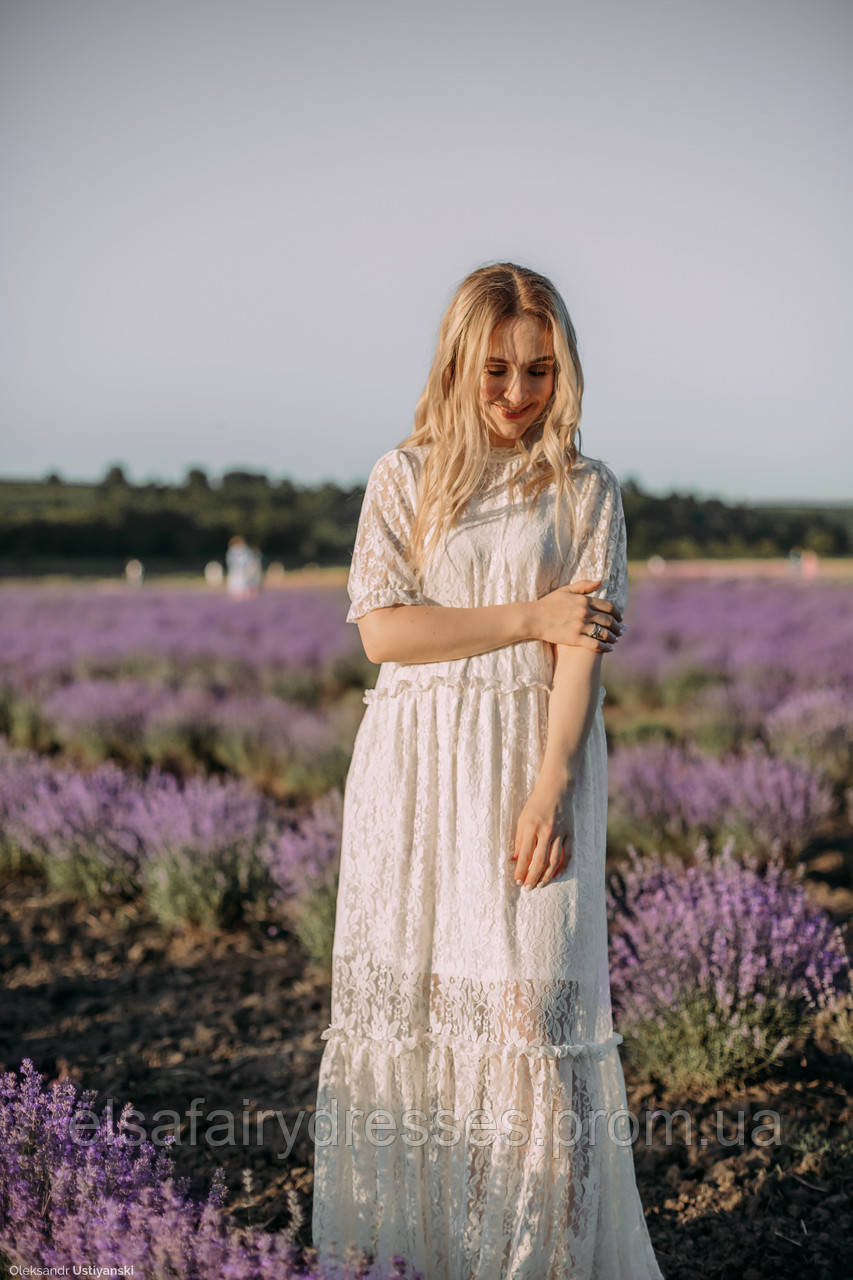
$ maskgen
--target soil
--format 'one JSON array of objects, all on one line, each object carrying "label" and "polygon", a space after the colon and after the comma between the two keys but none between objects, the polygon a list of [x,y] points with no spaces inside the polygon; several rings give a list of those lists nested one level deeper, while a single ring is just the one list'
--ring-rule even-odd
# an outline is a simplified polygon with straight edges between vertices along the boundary
[{"label": "soil", "polygon": [[[48,1077],[70,1077],[80,1089],[96,1089],[95,1113],[110,1105],[115,1119],[127,1100],[150,1137],[158,1124],[181,1128],[172,1153],[177,1172],[191,1176],[191,1193],[202,1199],[217,1164],[225,1170],[230,1193],[229,1210],[235,1222],[278,1231],[290,1222],[285,1190],[294,1188],[303,1214],[300,1240],[309,1244],[313,1145],[307,1126],[314,1109],[322,1030],[330,1020],[328,977],[308,964],[294,936],[260,921],[228,934],[163,929],[140,904],[108,899],[86,902],[46,893],[38,880],[17,878],[1,885],[0,953],[5,992],[0,1019],[0,1069],[16,1070],[25,1055]],[[662,1271],[667,1279],[752,1280],[773,1276],[834,1280],[853,1276],[853,1059],[813,1037],[790,1053],[761,1084],[719,1098],[673,1097],[633,1079],[624,1058],[629,1107],[642,1126],[634,1147],[638,1187]],[[839,883],[834,859],[822,853],[830,884],[821,890],[839,920],[847,915],[849,888]],[[693,1127],[674,1116],[672,1144],[659,1123],[645,1142],[648,1111],[685,1109]],[[290,1151],[275,1115],[255,1141],[254,1127],[263,1112],[280,1113],[295,1135]],[[770,1130],[756,1131],[767,1108],[779,1113],[779,1143],[762,1145]],[[190,1107],[196,1099],[196,1140],[190,1140]],[[243,1142],[243,1115],[250,1117],[250,1132]],[[226,1114],[236,1118],[230,1142]]]}]

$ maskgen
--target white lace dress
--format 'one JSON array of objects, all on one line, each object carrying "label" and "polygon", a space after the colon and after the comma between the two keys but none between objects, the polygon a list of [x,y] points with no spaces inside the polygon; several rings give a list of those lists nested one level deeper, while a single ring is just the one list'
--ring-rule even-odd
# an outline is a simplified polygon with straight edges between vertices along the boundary
[{"label": "white lace dress", "polygon": [[[545,744],[554,650],[546,643],[531,640],[465,659],[417,664],[383,663],[358,731],[346,784],[333,960],[331,1016],[318,1078],[312,1234],[322,1263],[342,1256],[349,1241],[373,1250],[380,1267],[399,1254],[433,1280],[641,1280],[660,1276],[636,1188],[623,1073],[611,1018],[605,905],[606,743],[600,702],[586,746],[574,798],[574,843],[568,866],[545,887],[526,892],[514,883],[513,845],[517,818],[537,776]],[[425,446],[390,450],[375,463],[366,488],[349,578],[350,622],[374,608],[397,603],[473,607],[534,598],[578,578],[603,578],[599,592],[624,608],[627,592],[625,525],[618,482],[604,463],[583,457],[577,462],[577,529],[566,496],[559,551],[553,534],[554,487],[547,488],[529,514],[518,493],[510,502],[506,480],[513,456],[492,448],[486,486],[431,560],[419,591],[403,558]]]}]

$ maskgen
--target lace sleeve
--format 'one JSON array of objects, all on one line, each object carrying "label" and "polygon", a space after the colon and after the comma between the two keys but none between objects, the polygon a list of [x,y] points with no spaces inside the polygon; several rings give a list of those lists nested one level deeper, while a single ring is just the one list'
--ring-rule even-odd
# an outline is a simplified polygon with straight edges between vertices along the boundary
[{"label": "lace sleeve", "polygon": [[624,614],[628,595],[627,546],[627,533],[620,487],[615,475],[603,464],[599,463],[592,473],[582,495],[579,521],[570,581],[582,579],[601,579],[601,585],[593,594],[608,599]]},{"label": "lace sleeve", "polygon": [[406,560],[408,537],[413,522],[416,497],[416,480],[409,461],[404,452],[396,448],[382,456],[375,464],[368,479],[358,525],[347,588],[351,604],[345,621],[354,622],[373,609],[395,604],[425,604],[412,571]]}]

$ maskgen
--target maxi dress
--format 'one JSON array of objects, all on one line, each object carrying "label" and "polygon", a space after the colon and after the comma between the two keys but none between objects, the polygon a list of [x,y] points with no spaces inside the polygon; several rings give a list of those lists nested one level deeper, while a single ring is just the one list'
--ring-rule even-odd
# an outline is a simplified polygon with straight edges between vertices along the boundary
[{"label": "maxi dress", "polygon": [[[379,1268],[399,1255],[436,1280],[661,1280],[636,1186],[624,1079],[611,1015],[605,895],[607,760],[601,693],[572,796],[574,836],[569,864],[547,885],[528,892],[515,884],[511,856],[519,814],[536,780],[545,746],[555,651],[550,644],[533,639],[460,660],[382,664],[356,736],[345,787],[332,975],[331,1016],[320,1065],[314,1140],[313,1240],[321,1263],[333,1265],[351,1243],[371,1251]],[[559,545],[554,536],[555,484],[531,503],[507,491],[514,451],[491,447],[485,481],[416,583],[404,557],[417,499],[417,479],[428,445],[392,449],[375,462],[366,487],[348,581],[350,623],[373,609],[398,603],[473,607],[534,599],[575,579],[603,579],[596,591],[624,610],[627,594],[626,532],[619,484],[605,463],[580,455],[571,471],[575,499],[564,493]]]}]

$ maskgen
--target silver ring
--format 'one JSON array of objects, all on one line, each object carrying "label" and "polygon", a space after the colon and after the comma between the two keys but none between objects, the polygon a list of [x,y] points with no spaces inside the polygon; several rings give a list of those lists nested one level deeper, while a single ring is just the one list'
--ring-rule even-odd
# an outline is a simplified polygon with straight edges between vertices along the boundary
[{"label": "silver ring", "polygon": [[593,624],[593,629],[591,634],[593,638],[599,640],[604,634],[604,629],[597,622]]}]

